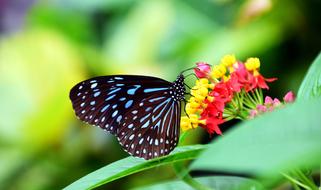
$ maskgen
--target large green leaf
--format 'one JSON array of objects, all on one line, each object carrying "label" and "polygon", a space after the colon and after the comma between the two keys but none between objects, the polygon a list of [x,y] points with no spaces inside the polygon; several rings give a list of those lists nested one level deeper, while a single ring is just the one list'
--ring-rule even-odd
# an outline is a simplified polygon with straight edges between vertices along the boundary
[{"label": "large green leaf", "polygon": [[321,95],[321,53],[319,53],[318,57],[315,59],[313,63],[310,67],[300,87],[298,94],[298,98],[301,99],[305,99],[303,100],[309,99],[315,97],[320,97]]},{"label": "large green leaf", "polygon": [[301,166],[308,167],[313,167],[319,164],[321,157],[321,116],[320,118],[321,98],[302,102],[298,102],[291,105],[287,105],[285,108],[268,113],[248,122],[244,122],[237,126],[231,131],[218,140],[212,143],[207,150],[203,152],[195,162],[191,165],[191,169],[196,170],[221,171],[235,173],[243,173],[268,177],[273,176],[277,178],[280,171],[286,171],[292,168]]},{"label": "large green leaf", "polygon": [[163,165],[180,161],[187,160],[195,159],[198,154],[207,146],[205,145],[195,145],[191,146],[184,146],[176,148],[171,154],[166,156],[146,161],[140,158],[130,157],[123,159],[106,166],[91,173],[87,175],[75,182],[65,188],[66,190],[91,189],[115,180],[138,172],[156,167]]},{"label": "large green leaf", "polygon": [[[216,190],[243,190],[241,189],[247,190],[251,189],[252,190],[262,190],[263,186],[257,182],[253,180],[245,178],[239,177],[217,176],[213,177],[204,177],[196,178],[194,179],[201,183]],[[164,183],[146,187],[136,188],[133,190],[193,190],[193,188],[181,181],[172,181],[170,182],[166,182]]]}]

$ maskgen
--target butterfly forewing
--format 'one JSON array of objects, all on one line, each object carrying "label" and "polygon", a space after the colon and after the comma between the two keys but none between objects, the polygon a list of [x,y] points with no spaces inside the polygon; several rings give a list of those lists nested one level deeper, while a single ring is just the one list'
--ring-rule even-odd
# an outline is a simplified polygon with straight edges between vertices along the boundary
[{"label": "butterfly forewing", "polygon": [[177,144],[179,133],[180,111],[180,101],[183,97],[184,92],[183,77],[179,76],[175,82],[173,83],[155,77],[126,75],[116,75],[112,76],[107,76],[97,77],[81,82],[71,89],[70,96],[74,110],[79,119],[92,125],[98,126],[103,129],[117,136],[120,143],[126,151],[135,156],[141,157],[148,159],[168,154]]}]

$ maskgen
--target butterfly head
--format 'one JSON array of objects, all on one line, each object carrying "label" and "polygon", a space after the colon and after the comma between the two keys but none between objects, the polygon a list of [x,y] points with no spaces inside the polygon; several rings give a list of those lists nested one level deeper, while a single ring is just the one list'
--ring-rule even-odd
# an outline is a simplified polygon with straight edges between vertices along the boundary
[{"label": "butterfly head", "polygon": [[185,91],[184,81],[184,77],[181,73],[172,84],[172,95],[175,101],[180,101],[184,99]]}]

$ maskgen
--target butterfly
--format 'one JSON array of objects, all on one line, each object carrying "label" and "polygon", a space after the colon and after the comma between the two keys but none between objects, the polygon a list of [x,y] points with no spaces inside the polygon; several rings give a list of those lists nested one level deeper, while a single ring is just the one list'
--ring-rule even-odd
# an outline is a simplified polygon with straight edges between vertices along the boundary
[{"label": "butterfly", "polygon": [[169,154],[177,145],[179,140],[180,128],[181,103],[184,98],[185,93],[184,78],[182,72],[173,83],[159,78],[149,76],[129,75],[115,75],[95,77],[81,82],[74,86],[71,90],[69,95],[76,115],[79,119],[91,125],[98,126],[102,129],[116,136],[123,149],[133,156],[143,158],[147,160]]}]

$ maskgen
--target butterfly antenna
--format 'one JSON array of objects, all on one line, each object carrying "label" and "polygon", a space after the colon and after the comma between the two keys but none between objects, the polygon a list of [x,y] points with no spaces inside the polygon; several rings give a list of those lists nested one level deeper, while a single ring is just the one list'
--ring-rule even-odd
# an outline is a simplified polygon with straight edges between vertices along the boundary
[{"label": "butterfly antenna", "polygon": [[189,77],[190,76],[195,76],[198,80],[198,78],[195,73],[191,73],[187,75],[186,74],[185,79]]},{"label": "butterfly antenna", "polygon": [[189,68],[182,71],[181,74],[182,74],[195,68],[196,67],[191,67],[193,68]]}]

